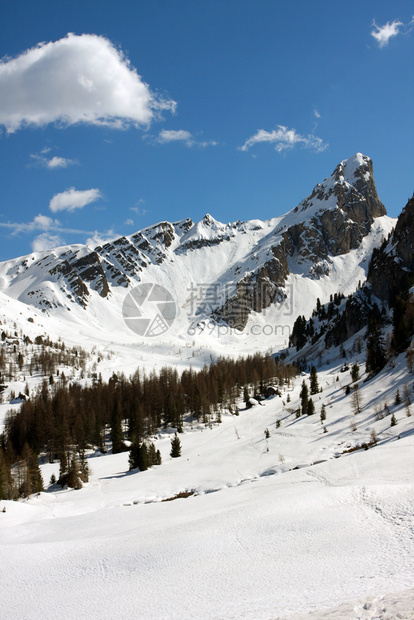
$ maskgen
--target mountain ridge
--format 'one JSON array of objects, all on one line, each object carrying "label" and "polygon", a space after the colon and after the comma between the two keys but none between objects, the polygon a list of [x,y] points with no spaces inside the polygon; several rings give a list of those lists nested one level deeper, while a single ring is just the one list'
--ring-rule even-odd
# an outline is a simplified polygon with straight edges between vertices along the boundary
[{"label": "mountain ridge", "polygon": [[[308,196],[284,215],[263,221],[255,219],[224,224],[207,213],[198,223],[189,218],[172,222],[159,222],[134,233],[92,248],[78,244],[32,254],[0,263],[0,291],[7,296],[45,314],[76,325],[101,325],[101,331],[110,330],[123,339],[133,336],[122,321],[122,303],[127,293],[140,284],[153,282],[167,289],[176,301],[177,318],[167,337],[188,340],[190,326],[202,332],[206,324],[222,325],[238,336],[247,334],[252,321],[289,327],[308,295],[308,306],[313,307],[317,297],[326,299],[340,288],[352,293],[359,279],[364,279],[372,250],[389,232],[395,220],[388,217],[376,191],[372,161],[369,157],[359,153],[339,163],[332,174],[316,186]],[[293,290],[296,301],[292,303]]]}]

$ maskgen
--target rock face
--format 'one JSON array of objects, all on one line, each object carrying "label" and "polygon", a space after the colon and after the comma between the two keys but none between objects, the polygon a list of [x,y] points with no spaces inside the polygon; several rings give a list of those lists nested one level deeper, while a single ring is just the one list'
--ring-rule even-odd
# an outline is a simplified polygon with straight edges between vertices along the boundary
[{"label": "rock face", "polygon": [[[69,309],[75,304],[78,308],[87,310],[93,297],[99,303],[124,296],[127,290],[141,282],[156,282],[171,289],[185,306],[185,288],[215,289],[209,304],[198,296],[194,316],[198,319],[211,317],[243,331],[252,312],[260,313],[273,304],[281,304],[287,297],[286,282],[291,272],[316,280],[329,275],[333,257],[346,254],[357,247],[370,231],[374,219],[387,213],[377,195],[371,159],[358,153],[338,165],[330,177],[317,184],[309,196],[286,215],[264,222],[257,220],[224,224],[207,215],[195,224],[190,218],[175,223],[161,222],[128,236],[122,236],[99,247],[69,246],[0,264],[0,282],[5,293],[50,312],[59,307]],[[411,238],[406,241],[408,255]],[[401,233],[401,253],[404,246]]]},{"label": "rock face", "polygon": [[388,240],[384,242],[380,248],[373,253],[368,275],[368,281],[375,296],[382,300],[392,304],[395,298],[401,291],[406,290],[412,286],[414,282],[414,196],[408,202],[399,217],[394,231]]},{"label": "rock face", "polygon": [[223,320],[233,327],[241,329],[245,327],[250,311],[260,312],[271,304],[281,300],[285,294],[283,289],[289,272],[289,258],[294,259],[302,266],[308,277],[316,279],[329,274],[330,257],[345,254],[358,247],[363,239],[370,231],[375,218],[385,215],[386,211],[377,194],[371,159],[358,153],[351,158],[340,163],[335,169],[332,175],[321,184],[317,184],[310,195],[289,213],[276,228],[271,246],[272,258],[256,271],[238,284],[236,294],[214,313],[215,318]]}]

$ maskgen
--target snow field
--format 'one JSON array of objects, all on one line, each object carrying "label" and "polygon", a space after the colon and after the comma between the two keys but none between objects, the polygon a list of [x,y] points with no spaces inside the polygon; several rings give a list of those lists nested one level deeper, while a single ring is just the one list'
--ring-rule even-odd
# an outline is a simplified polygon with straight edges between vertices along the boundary
[{"label": "snow field", "polygon": [[[92,474],[89,483],[80,491],[50,489],[23,502],[0,502],[0,591],[3,619],[13,619],[146,618],[288,619],[390,620],[411,617],[414,601],[414,448],[413,417],[407,417],[403,405],[393,406],[394,392],[412,381],[405,368],[404,356],[399,357],[392,375],[386,371],[360,387],[363,409],[355,418],[357,431],[350,430],[351,400],[343,391],[351,376],[332,367],[318,373],[323,392],[315,397],[315,416],[295,418],[302,377],[296,378],[289,403],[277,396],[235,416],[224,414],[222,424],[208,428],[187,424],[181,436],[182,456],[176,460],[169,457],[171,428],[154,439],[163,456],[163,464],[144,472],[128,472],[128,453],[89,457]],[[375,420],[374,402],[385,397],[399,424],[390,428],[390,416]],[[369,440],[372,427],[378,434],[378,446],[343,454],[346,450]],[[328,433],[324,433],[319,417],[321,403],[326,403]],[[58,463],[41,466],[46,486]],[[194,491],[193,497],[161,502],[183,491]]]}]

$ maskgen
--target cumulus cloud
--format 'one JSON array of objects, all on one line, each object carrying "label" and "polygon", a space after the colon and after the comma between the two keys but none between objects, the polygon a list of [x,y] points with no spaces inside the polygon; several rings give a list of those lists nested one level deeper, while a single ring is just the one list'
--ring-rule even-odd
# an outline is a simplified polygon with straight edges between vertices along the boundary
[{"label": "cumulus cloud", "polygon": [[92,34],[75,35],[70,33],[64,38],[54,42],[41,43],[15,58],[0,60],[0,124],[5,126],[9,133],[29,125],[42,126],[52,123],[58,123],[64,126],[82,123],[123,128],[130,126],[147,126],[165,110],[175,111],[176,104],[173,100],[154,94],[121,51],[106,38]]},{"label": "cumulus cloud", "polygon": [[183,143],[188,147],[192,147],[196,146],[203,147],[212,146],[216,146],[218,142],[210,141],[204,141],[196,139],[189,131],[185,130],[168,130],[162,129],[156,139],[157,143],[164,144],[174,142],[179,142]]},{"label": "cumulus cloud", "polygon": [[98,188],[94,188],[87,190],[77,190],[73,187],[63,192],[54,195],[49,204],[49,207],[52,212],[65,211],[71,212],[75,210],[83,207],[103,197],[102,196]]},{"label": "cumulus cloud", "polygon": [[66,168],[70,166],[79,163],[75,160],[72,160],[68,158],[58,157],[60,156],[54,156],[49,159],[43,155],[32,154],[30,157],[39,165],[49,169]]},{"label": "cumulus cloud", "polygon": [[41,234],[34,238],[32,242],[32,251],[39,251],[48,250],[60,246],[64,245],[64,241],[63,238],[56,234],[51,234],[46,232]]},{"label": "cumulus cloud", "polygon": [[371,34],[376,40],[380,48],[386,46],[389,42],[390,38],[399,34],[401,27],[405,25],[396,19],[392,22],[388,22],[382,26],[377,25],[374,19],[373,24],[374,28],[371,32]]},{"label": "cumulus cloud", "polygon": [[242,151],[246,151],[256,144],[261,143],[268,143],[273,144],[276,151],[279,152],[292,149],[297,146],[306,149],[320,152],[326,149],[328,144],[323,142],[322,139],[312,134],[304,135],[298,134],[295,129],[288,129],[286,126],[278,125],[276,129],[270,132],[262,129],[258,130],[256,134],[250,137],[239,149]]}]

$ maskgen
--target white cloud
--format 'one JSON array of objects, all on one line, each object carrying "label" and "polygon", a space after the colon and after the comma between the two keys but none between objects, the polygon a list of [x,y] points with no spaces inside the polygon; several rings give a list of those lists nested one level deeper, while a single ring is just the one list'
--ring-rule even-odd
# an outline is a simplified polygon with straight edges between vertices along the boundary
[{"label": "white cloud", "polygon": [[59,235],[55,234],[46,233],[42,233],[42,234],[34,238],[32,242],[32,251],[39,251],[48,250],[60,246],[64,245],[64,241]]},{"label": "white cloud", "polygon": [[100,246],[109,241],[112,241],[116,236],[113,230],[110,230],[106,232],[100,232],[95,230],[91,236],[86,241],[86,245],[91,246],[89,247],[95,248],[96,246]]},{"label": "white cloud", "polygon": [[0,222],[0,228],[6,228],[11,230],[13,235],[21,233],[28,233],[39,230],[43,230],[58,229],[60,224],[58,220],[54,220],[47,216],[40,214],[35,216],[33,220],[28,222]]},{"label": "white cloud", "polygon": [[134,225],[134,220],[130,219],[127,219],[124,224],[128,226],[130,226]]},{"label": "white cloud", "polygon": [[142,198],[140,198],[133,207],[130,207],[130,210],[134,212],[139,216],[143,216],[147,214],[149,212],[142,206],[140,206],[145,204],[145,200]]},{"label": "white cloud", "polygon": [[75,210],[83,207],[103,197],[102,196],[99,189],[95,188],[87,190],[77,190],[73,187],[63,192],[55,195],[50,201],[49,207],[52,212],[65,211],[71,212]]},{"label": "white cloud", "polygon": [[52,228],[50,227],[55,226],[59,225],[59,224],[58,220],[54,220],[51,218],[47,216],[40,214],[36,216],[35,216],[33,221],[34,227],[39,228],[46,230]]},{"label": "white cloud", "polygon": [[[77,164],[78,162],[70,159],[57,156],[53,156],[50,160],[42,155],[32,154],[30,157],[38,164],[49,169],[63,168],[67,168],[68,166]],[[45,152],[47,152],[51,149],[47,149],[49,150]],[[40,152],[44,153],[45,151]]]},{"label": "white cloud", "polygon": [[174,142],[182,142],[188,147],[198,146],[203,147],[212,146],[216,146],[218,142],[210,141],[201,141],[196,139],[189,131],[185,130],[168,130],[162,129],[156,139],[158,143],[164,144]]},{"label": "white cloud", "polygon": [[48,160],[47,163],[47,167],[51,169],[58,168],[65,168],[75,163],[74,161],[67,158],[57,157],[59,156],[55,156]]},{"label": "white cloud", "polygon": [[302,148],[319,152],[325,150],[329,144],[323,142],[322,139],[312,134],[304,136],[297,133],[295,129],[290,129],[279,124],[276,129],[270,132],[262,129],[258,130],[256,134],[249,138],[239,150],[246,151],[254,145],[262,142],[273,144],[276,151],[280,152],[291,149],[298,145]]},{"label": "white cloud", "polygon": [[170,99],[163,98],[153,93],[121,51],[106,38],[91,34],[75,35],[70,33],[64,38],[54,42],[41,43],[13,59],[3,59],[0,63],[0,122],[10,133],[28,125],[41,126],[58,122],[63,126],[84,123],[122,128],[130,126],[147,126],[164,110],[175,111],[176,103]]},{"label": "white cloud", "polygon": [[381,48],[387,45],[391,37],[396,36],[400,33],[400,28],[405,25],[396,19],[392,22],[388,22],[383,26],[379,26],[373,21],[374,30],[371,31],[371,35],[375,38],[380,48]]},{"label": "white cloud", "polygon": [[317,109],[314,109],[313,114],[314,112],[314,116],[316,119],[320,119],[321,117],[321,115]]},{"label": "white cloud", "polygon": [[38,214],[32,221],[26,222],[0,222],[0,228],[9,229],[12,236],[21,234],[40,233],[32,240],[32,249],[35,251],[46,250],[66,244],[61,234],[81,235],[83,238],[88,237],[86,243],[91,246],[95,247],[115,238],[116,234],[111,230],[104,232],[77,229],[62,227],[60,223],[57,219],[53,219],[46,215]]}]

